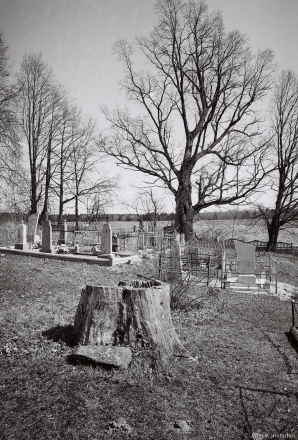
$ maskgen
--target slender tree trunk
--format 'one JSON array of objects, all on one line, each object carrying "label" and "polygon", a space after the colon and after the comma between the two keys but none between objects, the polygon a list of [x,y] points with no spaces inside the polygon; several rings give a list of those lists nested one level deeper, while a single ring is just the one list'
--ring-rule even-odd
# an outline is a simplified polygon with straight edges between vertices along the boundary
[{"label": "slender tree trunk", "polygon": [[63,190],[62,188],[62,192],[60,188],[59,201],[59,211],[58,220],[58,224],[62,224],[63,222],[62,220],[64,208],[63,197]]},{"label": "slender tree trunk", "polygon": [[47,157],[46,168],[45,187],[44,206],[41,215],[42,220],[45,216],[45,213],[48,212],[48,206],[49,194],[51,179],[51,174],[52,146],[52,138],[53,134],[52,131],[53,129],[51,125],[50,129],[47,148]]},{"label": "slender tree trunk", "polygon": [[30,198],[30,214],[37,213],[37,190],[36,175],[36,171],[34,167],[31,171],[31,179]]},{"label": "slender tree trunk", "polygon": [[79,218],[78,205],[79,199],[78,201],[78,197],[76,194],[75,201],[75,224],[76,224],[75,226],[78,231],[79,228]]},{"label": "slender tree trunk", "polygon": [[186,173],[181,179],[179,183],[176,200],[175,228],[180,234],[185,233],[185,240],[189,241],[193,235],[193,223],[194,211],[192,205],[192,198],[191,200],[192,189],[190,177],[190,173]]},{"label": "slender tree trunk", "polygon": [[64,205],[63,201],[64,193],[63,181],[64,177],[62,166],[61,165],[60,175],[59,194],[59,211],[58,220],[58,224],[62,224],[62,218],[64,209]]},{"label": "slender tree trunk", "polygon": [[[36,160],[36,149],[37,149],[35,137],[31,135],[30,133],[29,146],[30,171],[31,184],[30,189],[30,210],[29,214],[37,213],[37,193]],[[31,136],[32,136],[32,140],[31,141]],[[29,125],[30,127],[30,122]]]}]

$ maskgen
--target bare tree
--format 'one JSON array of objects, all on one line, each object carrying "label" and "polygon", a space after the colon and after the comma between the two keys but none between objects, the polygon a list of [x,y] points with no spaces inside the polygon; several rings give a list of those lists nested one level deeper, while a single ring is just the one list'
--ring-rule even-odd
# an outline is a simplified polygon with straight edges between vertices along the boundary
[{"label": "bare tree", "polygon": [[82,115],[79,108],[66,102],[63,106],[61,114],[61,120],[58,127],[59,133],[59,144],[53,151],[53,168],[51,184],[51,189],[53,193],[58,199],[59,208],[58,223],[61,223],[65,205],[70,201],[71,197],[70,189],[72,185],[72,176],[71,157],[74,144],[81,138],[81,132],[80,128]]},{"label": "bare tree", "polygon": [[[49,107],[50,109],[48,117],[48,130],[46,142],[45,174],[43,206],[40,216],[43,219],[48,211],[49,199],[52,179],[53,177],[55,162],[54,152],[59,148],[62,141],[61,136],[61,125],[63,124],[64,110],[66,103],[66,93],[62,86],[54,83],[51,88]],[[63,158],[61,158],[62,162]]]},{"label": "bare tree", "polygon": [[[256,189],[268,171],[266,167],[267,157],[266,152],[267,142],[262,139],[259,124],[261,120],[257,110],[260,102],[272,85],[273,55],[271,50],[260,51],[254,56],[246,38],[237,31],[225,32],[221,13],[208,13],[206,4],[202,1],[159,0],[156,5],[159,21],[150,36],[137,38],[135,47],[122,39],[115,44],[115,52],[124,64],[125,74],[122,86],[129,101],[137,105],[137,115],[127,109],[103,110],[110,127],[110,136],[101,139],[101,147],[109,154],[113,156],[122,167],[138,170],[152,177],[153,185],[160,185],[169,189],[175,197],[176,209],[175,225],[179,232],[183,232],[188,240],[193,232],[193,215],[208,206],[243,201]],[[144,56],[148,66],[148,71],[137,70],[133,60],[136,49]],[[193,188],[197,190],[198,200],[193,202]]]},{"label": "bare tree", "polygon": [[276,249],[277,241],[280,230],[285,226],[297,221],[298,215],[298,79],[293,71],[288,70],[282,72],[277,81],[275,86],[274,95],[271,105],[272,154],[272,156],[276,162],[276,170],[271,177],[271,190],[273,191],[275,199],[275,205],[273,209],[269,209],[259,206],[259,211],[267,226],[268,234],[267,251]]},{"label": "bare tree", "polygon": [[30,186],[30,212],[33,213],[37,212],[38,206],[44,195],[44,188],[46,172],[46,161],[48,150],[51,128],[51,123],[53,115],[53,89],[56,85],[54,80],[52,71],[42,60],[41,54],[37,55],[24,55],[21,66],[18,76],[18,84],[22,88],[17,101],[18,116],[20,127],[20,135],[24,144],[29,164]]},{"label": "bare tree", "polygon": [[69,197],[65,199],[64,204],[74,200],[75,204],[75,216],[76,226],[78,229],[79,207],[79,202],[84,203],[84,199],[88,196],[92,195],[98,199],[106,200],[111,197],[117,186],[116,180],[112,177],[108,177],[101,172],[99,168],[99,164],[103,159],[103,155],[99,155],[96,142],[97,136],[95,122],[89,117],[85,122],[81,122],[81,126],[78,130],[79,134],[71,147],[71,152],[69,158],[69,166],[68,164],[70,185],[68,189],[69,193]]},{"label": "bare tree", "polygon": [[152,225],[154,229],[156,227],[159,214],[164,210],[164,203],[162,199],[150,188],[144,188],[134,187],[140,190],[131,201],[123,201],[122,204],[131,212],[137,215],[137,218],[140,224],[140,229],[143,229],[143,221],[149,221]]},{"label": "bare tree", "polygon": [[8,63],[8,48],[4,40],[3,36],[0,31],[0,176],[2,189],[8,187],[11,182],[12,178],[20,164],[20,151],[17,134],[16,119],[14,108],[14,102],[19,92],[19,89],[9,81],[10,73],[10,69]]}]

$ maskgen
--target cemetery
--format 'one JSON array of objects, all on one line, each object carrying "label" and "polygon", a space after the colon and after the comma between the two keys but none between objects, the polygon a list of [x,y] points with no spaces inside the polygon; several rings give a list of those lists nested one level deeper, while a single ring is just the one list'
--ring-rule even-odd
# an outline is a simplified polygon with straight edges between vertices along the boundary
[{"label": "cemetery", "polygon": [[69,231],[66,221],[59,225],[55,225],[55,230],[47,216],[42,223],[41,234],[37,234],[38,220],[38,214],[28,215],[27,225],[23,221],[17,226],[16,237],[16,242],[14,246],[4,246],[0,244],[0,252],[7,253],[20,254],[33,257],[85,262],[102,266],[111,266],[139,261],[143,258],[153,259],[158,267],[158,279],[174,284],[178,282],[183,283],[191,278],[194,285],[211,285],[226,289],[234,289],[248,291],[277,291],[277,271],[275,258],[269,253],[264,257],[264,253],[256,252],[257,246],[237,239],[230,239],[215,243],[205,243],[195,237],[186,244],[183,235],[176,235],[172,227],[167,227],[151,230],[142,228],[138,230],[134,227],[133,232],[126,233],[113,231],[108,219],[94,230],[75,230]]},{"label": "cemetery", "polygon": [[91,264],[96,264],[104,266],[111,266],[115,264],[125,262],[138,256],[129,252],[123,253],[119,252],[119,246],[116,234],[112,238],[112,233],[111,226],[107,223],[104,224],[100,233],[100,244],[99,248],[96,243],[92,246],[89,252],[80,252],[80,246],[74,239],[71,244],[68,240],[67,224],[65,220],[59,227],[59,237],[55,247],[53,237],[53,232],[51,222],[47,219],[43,221],[42,228],[42,237],[36,234],[38,222],[38,214],[33,214],[28,216],[28,226],[23,222],[18,226],[17,235],[17,243],[13,246],[6,247],[0,246],[1,251],[5,252],[16,253],[15,251],[23,251],[22,254],[35,257],[60,259],[65,260],[85,261]]},{"label": "cemetery", "polygon": [[[73,232],[67,223],[54,227],[46,219],[40,228],[31,218],[15,227],[14,244],[0,249],[0,264],[2,284],[0,318],[2,325],[0,360],[3,366],[4,399],[8,403],[6,413],[14,410],[15,428],[25,438],[31,425],[35,436],[39,431],[44,438],[68,438],[69,432],[79,432],[83,439],[82,418],[94,420],[88,429],[92,438],[118,438],[135,433],[145,438],[172,438],[173,434],[191,439],[216,437],[219,428],[226,438],[241,438],[243,427],[248,424],[243,417],[243,407],[254,432],[265,426],[267,432],[275,432],[276,426],[284,426],[288,433],[294,430],[293,413],[297,409],[295,383],[298,367],[298,356],[286,333],[297,334],[297,304],[293,306],[293,320],[291,316],[291,298],[298,298],[298,290],[281,300],[281,289],[295,283],[296,263],[294,255],[267,255],[256,250],[256,246],[235,239],[212,243],[196,238],[186,244],[183,236],[169,234],[167,230],[121,231],[106,221],[97,230]],[[40,419],[42,413],[54,414],[59,423],[54,426],[49,419]],[[64,416],[70,409],[74,415],[71,427],[67,426]],[[26,396],[26,405],[20,406],[20,395]],[[58,253],[61,248],[70,253]]]}]

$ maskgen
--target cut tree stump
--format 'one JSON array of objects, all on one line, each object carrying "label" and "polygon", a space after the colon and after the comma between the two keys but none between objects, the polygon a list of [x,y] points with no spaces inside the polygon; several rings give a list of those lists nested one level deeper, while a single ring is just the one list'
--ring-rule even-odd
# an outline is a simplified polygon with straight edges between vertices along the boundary
[{"label": "cut tree stump", "polygon": [[87,286],[82,291],[80,300],[75,317],[74,330],[77,344],[86,345],[118,345],[122,346],[133,345],[151,347],[156,350],[161,359],[174,355],[190,356],[179,340],[172,323],[170,308],[170,286],[160,281],[143,281],[135,280],[128,283],[121,281],[117,287],[95,286]]}]

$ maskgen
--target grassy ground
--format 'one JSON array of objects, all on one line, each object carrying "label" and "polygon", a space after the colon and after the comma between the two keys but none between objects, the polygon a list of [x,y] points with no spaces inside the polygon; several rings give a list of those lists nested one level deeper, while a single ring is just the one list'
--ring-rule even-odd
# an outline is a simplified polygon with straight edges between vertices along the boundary
[{"label": "grassy ground", "polygon": [[[1,331],[0,336],[1,398],[0,438],[9,440],[22,439],[117,439],[130,438],[143,440],[176,438],[224,440],[251,439],[261,432],[269,438],[298,438],[297,416],[298,412],[298,356],[287,335],[291,324],[291,303],[271,296],[234,293],[213,289],[197,292],[202,298],[189,309],[173,310],[173,322],[182,342],[193,355],[198,357],[198,362],[184,358],[173,358],[166,366],[156,368],[151,359],[150,352],[137,352],[128,371],[107,370],[69,362],[68,357],[73,351],[71,330],[82,287],[86,284],[116,285],[119,280],[131,279],[145,273],[142,265],[127,265],[105,268],[84,264],[8,255],[0,257],[0,313]],[[297,259],[279,255],[279,280],[298,286]],[[109,422],[115,421],[122,416],[133,429],[132,433],[117,429],[107,432]],[[189,420],[193,430],[187,434],[174,427],[177,420]]]}]

